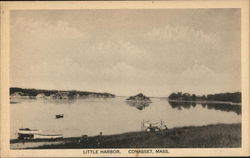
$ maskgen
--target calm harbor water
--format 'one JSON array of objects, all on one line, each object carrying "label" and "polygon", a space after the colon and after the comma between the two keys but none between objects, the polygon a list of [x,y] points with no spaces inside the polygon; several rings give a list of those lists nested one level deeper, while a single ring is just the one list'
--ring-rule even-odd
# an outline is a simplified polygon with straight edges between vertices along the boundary
[{"label": "calm harbor water", "polygon": [[[16,138],[18,128],[24,128],[37,129],[42,131],[45,133],[61,133],[65,137],[72,137],[84,135],[90,135],[88,136],[98,135],[101,131],[104,135],[115,134],[134,131],[140,131],[142,121],[151,120],[149,121],[156,122],[163,121],[167,123],[168,128],[188,126],[204,125],[222,123],[241,123],[241,111],[240,106],[236,105],[216,104],[205,104],[168,102],[167,99],[157,98],[152,98],[152,104],[143,104],[127,103],[125,97],[115,97],[117,98],[101,99],[73,99],[69,100],[27,99],[17,99],[11,100],[10,116],[11,120],[10,128],[11,134],[11,139]],[[58,114],[64,114],[64,118],[56,119],[54,116]]]}]

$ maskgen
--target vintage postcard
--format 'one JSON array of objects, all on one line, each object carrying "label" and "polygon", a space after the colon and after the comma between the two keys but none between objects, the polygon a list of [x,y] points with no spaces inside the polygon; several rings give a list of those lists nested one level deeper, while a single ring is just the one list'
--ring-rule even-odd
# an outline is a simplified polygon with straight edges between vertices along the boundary
[{"label": "vintage postcard", "polygon": [[204,1],[127,1],[57,2],[1,2],[1,157],[130,157],[193,156],[249,156],[249,16],[249,1],[245,0],[211,1]]}]

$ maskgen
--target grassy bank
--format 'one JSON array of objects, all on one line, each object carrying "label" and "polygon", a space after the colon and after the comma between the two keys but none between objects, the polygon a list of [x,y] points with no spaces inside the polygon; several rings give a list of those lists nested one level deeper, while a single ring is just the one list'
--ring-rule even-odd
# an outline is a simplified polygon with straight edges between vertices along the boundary
[{"label": "grassy bank", "polygon": [[[66,149],[95,148],[228,148],[241,147],[241,124],[218,124],[216,125],[200,126],[196,127],[192,126],[188,127],[175,128],[164,131],[154,132],[136,132],[105,136],[99,136],[84,138],[66,138],[59,141],[62,142],[57,144],[53,143],[33,148],[44,149]],[[13,143],[17,143],[17,140],[12,140],[11,144]]]}]

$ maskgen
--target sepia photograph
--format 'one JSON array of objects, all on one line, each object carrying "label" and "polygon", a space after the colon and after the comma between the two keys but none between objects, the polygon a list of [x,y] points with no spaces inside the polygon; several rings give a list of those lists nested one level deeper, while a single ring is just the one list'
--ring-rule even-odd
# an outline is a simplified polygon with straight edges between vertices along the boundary
[{"label": "sepia photograph", "polygon": [[[162,2],[156,7],[133,7],[124,3],[124,9],[118,1],[116,7],[94,7],[89,3],[79,3],[86,6],[82,8],[75,7],[68,9],[64,7],[54,9],[48,8],[40,9],[32,6],[27,9],[8,9],[8,42],[6,46],[6,51],[1,48],[1,56],[7,61],[8,83],[1,81],[1,114],[5,106],[9,111],[1,119],[2,124],[6,117],[8,124],[0,127],[6,135],[5,140],[9,144],[6,150],[16,153],[54,150],[77,149],[78,155],[83,156],[168,156],[183,149],[190,150],[186,154],[191,154],[193,149],[234,150],[231,154],[239,155],[249,153],[249,140],[249,126],[243,125],[249,122],[249,61],[249,52],[243,44],[249,42],[242,35],[245,27],[243,9],[239,7],[222,7],[196,8],[160,7]],[[149,6],[154,6],[154,2],[145,3]],[[246,2],[239,5],[249,7]]]}]

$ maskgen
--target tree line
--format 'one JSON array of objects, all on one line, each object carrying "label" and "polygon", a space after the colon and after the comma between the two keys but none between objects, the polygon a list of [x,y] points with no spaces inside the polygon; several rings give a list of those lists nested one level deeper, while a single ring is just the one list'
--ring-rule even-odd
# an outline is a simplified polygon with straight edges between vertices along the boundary
[{"label": "tree line", "polygon": [[179,92],[177,93],[173,93],[168,96],[169,100],[174,100],[191,101],[213,101],[228,102],[237,103],[241,103],[241,92],[227,93],[220,93],[204,95],[198,96],[200,95],[185,93]]},{"label": "tree line", "polygon": [[56,90],[51,90],[35,89],[27,89],[15,87],[11,87],[10,90],[10,95],[14,94],[15,93],[19,93],[19,95],[24,96],[37,96],[39,94],[44,94],[46,96],[50,96],[54,94],[61,93],[67,93],[67,94],[69,97],[77,95],[77,94],[81,96],[95,95],[99,95],[104,96],[114,97],[115,95],[108,93],[100,93],[94,92],[80,91],[72,90],[68,91]]}]

